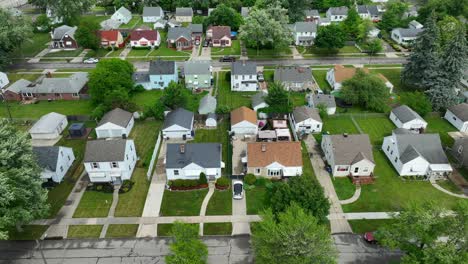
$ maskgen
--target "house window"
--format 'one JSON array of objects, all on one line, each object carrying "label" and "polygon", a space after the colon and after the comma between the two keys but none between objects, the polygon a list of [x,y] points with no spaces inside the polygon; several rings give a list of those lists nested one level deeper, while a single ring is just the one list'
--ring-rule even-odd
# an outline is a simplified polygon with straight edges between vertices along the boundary
[{"label": "house window", "polygon": [[131,166],[129,164],[129,172],[131,170]]},{"label": "house window", "polygon": [[72,44],[72,42],[70,41],[66,41],[66,45],[69,46],[73,45]]},{"label": "house window", "polygon": [[92,163],[92,168],[97,169],[99,168],[99,164],[95,162]]},{"label": "house window", "polygon": [[319,128],[320,126],[320,124],[317,124],[316,128]]},{"label": "house window", "polygon": [[281,176],[281,170],[268,170],[268,176]]},{"label": "house window", "polygon": [[68,155],[67,155],[69,162],[71,159],[69,155]]},{"label": "house window", "polygon": [[348,171],[348,167],[344,166],[338,166],[337,171]]},{"label": "house window", "polygon": [[126,158],[128,161],[128,154],[126,154]]},{"label": "house window", "polygon": [[119,167],[117,162],[111,162],[111,167],[114,168],[118,168]]},{"label": "house window", "polygon": [[387,153],[389,151],[390,147],[389,145],[387,148]]},{"label": "house window", "polygon": [[130,146],[131,151],[133,151],[133,149],[131,145]]},{"label": "house window", "polygon": [[179,170],[174,170],[174,175],[177,176],[179,175]]},{"label": "house window", "polygon": [[357,166],[354,170],[354,173],[356,173],[360,170],[359,169]]},{"label": "house window", "polygon": [[398,157],[395,157],[394,163],[395,161],[395,164],[398,160]]},{"label": "house window", "polygon": [[368,168],[367,167],[363,169],[363,172],[368,172]]},{"label": "house window", "polygon": [[60,166],[60,171],[63,172],[63,166]]},{"label": "house window", "polygon": [[56,98],[57,97],[60,97],[60,93],[55,93]]},{"label": "house window", "polygon": [[73,93],[72,96],[74,97],[78,97],[79,96],[78,93]]},{"label": "house window", "polygon": [[452,119],[456,121],[457,119],[455,116],[451,118],[454,118]]},{"label": "house window", "polygon": [[390,153],[390,155],[393,155],[393,149]]},{"label": "house window", "polygon": [[260,174],[261,173],[261,169],[260,168],[256,168],[255,170],[255,174]]}]

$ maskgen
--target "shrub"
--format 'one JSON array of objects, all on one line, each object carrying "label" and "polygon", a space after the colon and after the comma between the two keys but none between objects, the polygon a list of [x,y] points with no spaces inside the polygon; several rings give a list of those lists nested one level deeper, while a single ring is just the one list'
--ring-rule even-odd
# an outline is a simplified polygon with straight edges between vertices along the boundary
[{"label": "shrub", "polygon": [[248,184],[248,185],[252,185],[255,184],[256,180],[257,180],[255,175],[251,174],[247,174],[244,178],[244,182]]},{"label": "shrub", "polygon": [[221,187],[225,187],[229,186],[230,182],[230,180],[226,177],[221,177],[217,179],[216,184],[217,185]]},{"label": "shrub", "polygon": [[198,186],[199,184],[198,180],[190,180],[182,179],[179,179],[171,181],[170,186],[176,188],[181,187],[185,188],[194,187]]},{"label": "shrub", "polygon": [[229,82],[231,81],[231,72],[229,71],[227,71],[225,76],[225,80]]},{"label": "shrub", "polygon": [[206,174],[202,172],[203,173],[200,173],[198,182],[200,185],[205,184],[207,184],[207,179]]},{"label": "shrub", "polygon": [[97,191],[102,191],[103,187],[102,185],[97,185],[95,189]]},{"label": "shrub", "polygon": [[106,49],[108,50],[106,51],[112,51],[114,49],[110,46],[109,45]]}]

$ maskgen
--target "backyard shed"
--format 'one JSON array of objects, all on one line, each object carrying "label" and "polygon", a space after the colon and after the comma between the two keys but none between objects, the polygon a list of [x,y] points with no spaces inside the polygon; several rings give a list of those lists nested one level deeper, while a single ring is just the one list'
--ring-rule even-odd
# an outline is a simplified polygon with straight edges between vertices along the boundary
[{"label": "backyard shed", "polygon": [[205,124],[208,127],[217,127],[217,118],[216,114],[212,113],[209,113],[206,119]]},{"label": "backyard shed", "polygon": [[74,123],[72,124],[71,124],[68,130],[69,132],[70,137],[75,138],[80,138],[85,136],[86,134],[86,128],[84,123]]}]

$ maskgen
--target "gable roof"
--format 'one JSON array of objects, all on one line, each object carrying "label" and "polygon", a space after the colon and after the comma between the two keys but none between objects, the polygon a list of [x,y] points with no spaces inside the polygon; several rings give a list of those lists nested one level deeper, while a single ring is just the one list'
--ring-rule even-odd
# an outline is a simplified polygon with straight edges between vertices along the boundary
[{"label": "gable roof", "polygon": [[243,106],[234,110],[230,112],[231,120],[231,126],[239,123],[243,121],[247,121],[255,125],[257,125],[257,116],[255,111],[247,107]]},{"label": "gable roof", "polygon": [[77,29],[77,26],[72,27],[65,25],[63,25],[59,27],[54,29],[53,31],[52,38],[54,40],[61,40],[65,35],[69,35],[72,38],[74,38],[74,35]]},{"label": "gable roof", "polygon": [[324,135],[323,138],[329,138],[331,143],[331,150],[334,156],[335,164],[339,165],[352,164],[356,163],[364,158],[374,163],[372,148],[368,134],[352,134],[350,135]]},{"label": "gable roof", "polygon": [[313,94],[312,96],[312,100],[315,107],[316,107],[321,104],[322,104],[329,108],[334,107],[336,107],[335,97],[333,95],[323,94]]},{"label": "gable roof", "polygon": [[468,104],[466,103],[460,103],[462,104],[455,105],[448,108],[448,110],[454,114],[457,117],[464,122],[468,121]]},{"label": "gable roof", "polygon": [[127,139],[114,139],[110,140],[103,139],[97,140],[87,141],[86,148],[84,156],[84,162],[101,162],[122,161],[125,159],[125,155],[126,145]]},{"label": "gable roof", "polygon": [[50,133],[54,132],[64,119],[65,120],[66,120],[66,116],[55,112],[51,112],[47,114],[42,116],[33,126],[29,131],[29,133]]},{"label": "gable roof", "polygon": [[409,22],[410,29],[411,27],[414,28],[423,28],[423,25],[417,21],[415,20],[413,20]]},{"label": "gable roof", "polygon": [[306,106],[301,106],[294,108],[293,113],[294,118],[297,123],[304,121],[310,118],[319,122],[323,122],[322,121],[319,114],[317,109],[308,107]]},{"label": "gable roof", "polygon": [[109,122],[111,123],[125,128],[131,120],[133,116],[133,114],[120,108],[115,108],[105,114],[98,124],[98,126],[100,126],[104,124]]},{"label": "gable roof", "polygon": [[150,17],[154,16],[159,17],[164,15],[162,8],[160,6],[154,7],[149,7],[145,6],[143,10],[143,17]]},{"label": "gable roof", "polygon": [[254,108],[259,105],[265,103],[266,105],[265,98],[267,95],[268,94],[262,91],[257,93],[251,97],[252,105],[253,109]]},{"label": "gable roof", "polygon": [[344,6],[340,6],[342,7],[331,7],[327,10],[332,14],[330,15],[347,15],[348,11],[348,7]]},{"label": "gable roof", "polygon": [[69,77],[57,78],[44,78],[36,84],[33,84],[30,82],[22,79],[9,86],[6,90],[11,91],[17,93],[25,92],[36,93],[79,93],[88,82],[88,72],[77,72]]},{"label": "gable roof", "polygon": [[173,125],[177,125],[187,129],[191,129],[193,122],[194,114],[191,112],[182,108],[177,108],[166,115],[164,120],[163,129],[165,129]]},{"label": "gable roof", "polygon": [[122,23],[120,21],[110,18],[106,20],[105,20],[100,23],[101,28],[104,30],[118,29]]},{"label": "gable roof", "polygon": [[186,61],[184,64],[184,74],[187,75],[191,75],[195,74],[200,75],[211,75],[210,67],[211,63],[210,61],[202,60],[192,60],[190,61]]},{"label": "gable roof", "polygon": [[193,9],[191,8],[180,7],[176,8],[176,16],[193,16]]},{"label": "gable roof", "polygon": [[220,39],[224,37],[232,38],[231,37],[231,28],[228,26],[212,26],[207,30],[211,30],[212,32],[212,39]]},{"label": "gable roof", "polygon": [[424,29],[408,28],[396,28],[392,30],[399,32],[399,35],[400,33],[401,37],[412,38],[417,37],[419,33],[420,33],[425,30]]},{"label": "gable roof", "polygon": [[[353,77],[356,73],[358,68],[353,67],[345,67],[342,65],[335,65],[333,69],[330,69],[334,71],[335,82],[340,83],[349,79]],[[384,82],[388,82],[388,79],[383,75],[379,73],[375,75]],[[361,70],[368,74],[369,74],[369,69],[364,67],[363,68],[359,68]]]},{"label": "gable roof", "polygon": [[432,164],[447,164],[448,160],[442,147],[442,146],[439,134],[429,134],[399,133],[400,134],[394,133],[393,136],[399,152],[400,154],[400,160],[404,163],[410,161],[419,156],[421,156],[425,159]]},{"label": "gable roof", "polygon": [[309,10],[305,10],[305,16],[307,17],[311,17],[320,16],[318,10],[314,9],[307,9]]},{"label": "gable roof", "polygon": [[188,25],[188,27],[191,31],[193,33],[203,33],[203,25],[201,24],[192,24]]},{"label": "gable roof", "polygon": [[[221,150],[222,146],[218,143],[190,143],[188,144],[167,144],[166,157],[166,168],[171,168],[175,169],[179,168],[183,168],[192,163],[194,163],[204,168],[221,168]],[[182,147],[184,150],[180,151]]]},{"label": "gable roof", "polygon": [[254,143],[248,143],[247,148],[247,167],[264,167],[276,162],[289,167],[298,167],[303,165],[302,159],[301,148],[301,142],[258,142]]},{"label": "gable roof", "polygon": [[57,164],[60,147],[58,146],[42,146],[40,147],[33,147],[33,152],[39,166],[40,168],[48,170],[54,172],[56,171]]},{"label": "gable roof", "polygon": [[148,73],[151,75],[160,75],[171,74],[175,74],[175,61],[170,61],[156,60],[150,62],[149,69]]},{"label": "gable roof", "polygon": [[231,75],[256,75],[257,73],[257,67],[256,62],[243,60],[241,61],[232,62],[231,67]]},{"label": "gable roof", "polygon": [[294,25],[294,31],[297,32],[317,32],[317,23],[313,22],[296,22]]},{"label": "gable roof", "polygon": [[133,41],[137,41],[143,38],[144,38],[151,41],[157,41],[158,37],[158,33],[156,30],[142,29],[134,29],[136,30],[132,30],[130,34],[130,40]]},{"label": "gable roof", "polygon": [[357,5],[357,12],[360,14],[369,14],[373,16],[378,16],[380,14],[376,5]]},{"label": "gable roof", "polygon": [[200,114],[213,113],[215,112],[217,104],[217,102],[216,98],[208,94],[207,93],[200,101],[198,111]]},{"label": "gable roof", "polygon": [[417,113],[409,107],[406,105],[401,105],[401,106],[394,108],[391,112],[403,123],[417,119],[424,121],[424,119]]},{"label": "gable roof", "polygon": [[174,41],[182,37],[188,40],[191,40],[191,35],[192,33],[190,29],[185,27],[176,27],[172,28],[169,28],[168,30],[167,39],[170,40],[174,40]]},{"label": "gable roof", "polygon": [[312,72],[310,68],[309,67],[293,66],[282,66],[275,69],[274,77],[274,81],[285,82],[307,82],[312,81]]},{"label": "gable roof", "polygon": [[98,33],[100,33],[100,36],[101,40],[113,41],[117,41],[118,39],[118,37],[121,33],[117,30],[102,30]]},{"label": "gable roof", "polygon": [[130,11],[123,6],[122,6],[114,13],[118,13],[127,18],[130,18],[131,20],[132,15]]}]

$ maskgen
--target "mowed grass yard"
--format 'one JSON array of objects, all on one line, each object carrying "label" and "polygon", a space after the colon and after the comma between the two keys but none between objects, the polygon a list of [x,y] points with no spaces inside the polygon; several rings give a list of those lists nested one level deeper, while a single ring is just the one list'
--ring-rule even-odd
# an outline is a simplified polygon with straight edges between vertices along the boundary
[{"label": "mowed grass yard", "polygon": [[391,219],[372,219],[374,220],[368,219],[364,219],[366,220],[350,220],[348,221],[354,233],[359,234],[363,234],[367,232],[372,232],[377,230],[383,226],[386,225],[391,224],[395,222],[395,220]]},{"label": "mowed grass yard", "polygon": [[425,133],[438,133],[440,136],[441,141],[443,145],[444,146],[448,147],[452,147],[454,142],[453,138],[449,136],[448,132],[454,132],[458,130],[453,126],[446,120],[444,118],[437,115],[433,115],[429,114],[428,116],[424,117],[428,125],[426,129]]},{"label": "mowed grass yard", "polygon": [[194,216],[199,215],[201,207],[202,202],[208,191],[207,188],[203,190],[185,191],[171,191],[165,190],[163,197],[161,208],[161,216]]},{"label": "mowed grass yard", "polygon": [[232,193],[231,189],[227,189],[229,190],[222,190],[224,191],[216,190],[215,191],[212,197],[211,197],[207,207],[206,215],[231,215],[232,213]]},{"label": "mowed grass yard", "polygon": [[[17,102],[8,102],[11,114],[13,118],[39,119],[41,116],[51,112],[55,112],[66,115],[90,115],[94,108],[89,100],[66,101],[62,100],[63,101],[39,101],[38,103],[34,104],[23,105]],[[8,115],[5,105],[5,102],[0,102],[0,117],[7,117]]]},{"label": "mowed grass yard", "polygon": [[312,70],[312,74],[315,80],[319,87],[322,91],[331,91],[332,89],[326,79],[327,69],[323,69],[325,70]]},{"label": "mowed grass yard", "polygon": [[251,107],[251,96],[257,92],[232,92],[230,86],[230,82],[226,78],[227,74],[231,74],[228,72],[219,72],[218,88],[218,92],[217,97],[219,107],[220,106],[228,106],[232,110],[237,108],[243,106]]},{"label": "mowed grass yard", "polygon": [[48,47],[48,43],[51,41],[50,37],[50,33],[34,33],[32,37],[24,42],[20,48],[14,53],[14,57],[19,57],[17,58],[26,57],[33,57],[40,52]]},{"label": "mowed grass yard", "polygon": [[232,223],[228,222],[229,223],[204,223],[203,232],[204,235],[231,235],[232,233]]},{"label": "mowed grass yard", "polygon": [[232,40],[232,44],[231,47],[223,47],[225,48],[219,47],[211,47],[211,56],[215,56],[234,55],[240,55],[241,51],[240,45],[240,41],[238,40]]},{"label": "mowed grass yard", "polygon": [[355,192],[356,189],[354,184],[353,184],[349,178],[345,177],[346,178],[338,177],[334,177],[334,179],[331,175],[333,184],[339,200],[345,200],[351,198]]},{"label": "mowed grass yard", "polygon": [[110,224],[106,233],[106,238],[120,238],[135,237],[138,229],[138,225],[136,224]]},{"label": "mowed grass yard", "polygon": [[102,225],[70,225],[68,229],[67,239],[68,238],[99,238],[101,232],[103,227]]},{"label": "mowed grass yard", "polygon": [[[358,130],[352,121],[350,117],[351,116],[330,116],[323,118],[323,125],[322,132],[332,134],[341,134],[345,133],[352,134],[356,134],[360,132]],[[314,136],[318,142],[321,142],[322,134],[314,134]]]},{"label": "mowed grass yard", "polygon": [[354,117],[355,121],[356,121],[363,132],[368,134],[373,145],[381,145],[383,142],[383,138],[387,136],[391,135],[393,129],[397,128],[390,120],[387,116],[376,117],[370,116],[366,117]]},{"label": "mowed grass yard", "polygon": [[107,217],[110,208],[113,201],[113,194],[109,193],[87,190],[82,197],[78,206],[74,213],[73,218],[86,218],[103,217]]},{"label": "mowed grass yard", "polygon": [[287,47],[281,50],[275,49],[259,49],[257,52],[257,49],[253,48],[247,48],[247,54],[249,58],[262,58],[281,57],[291,57],[292,52],[290,48],[288,47]]}]

